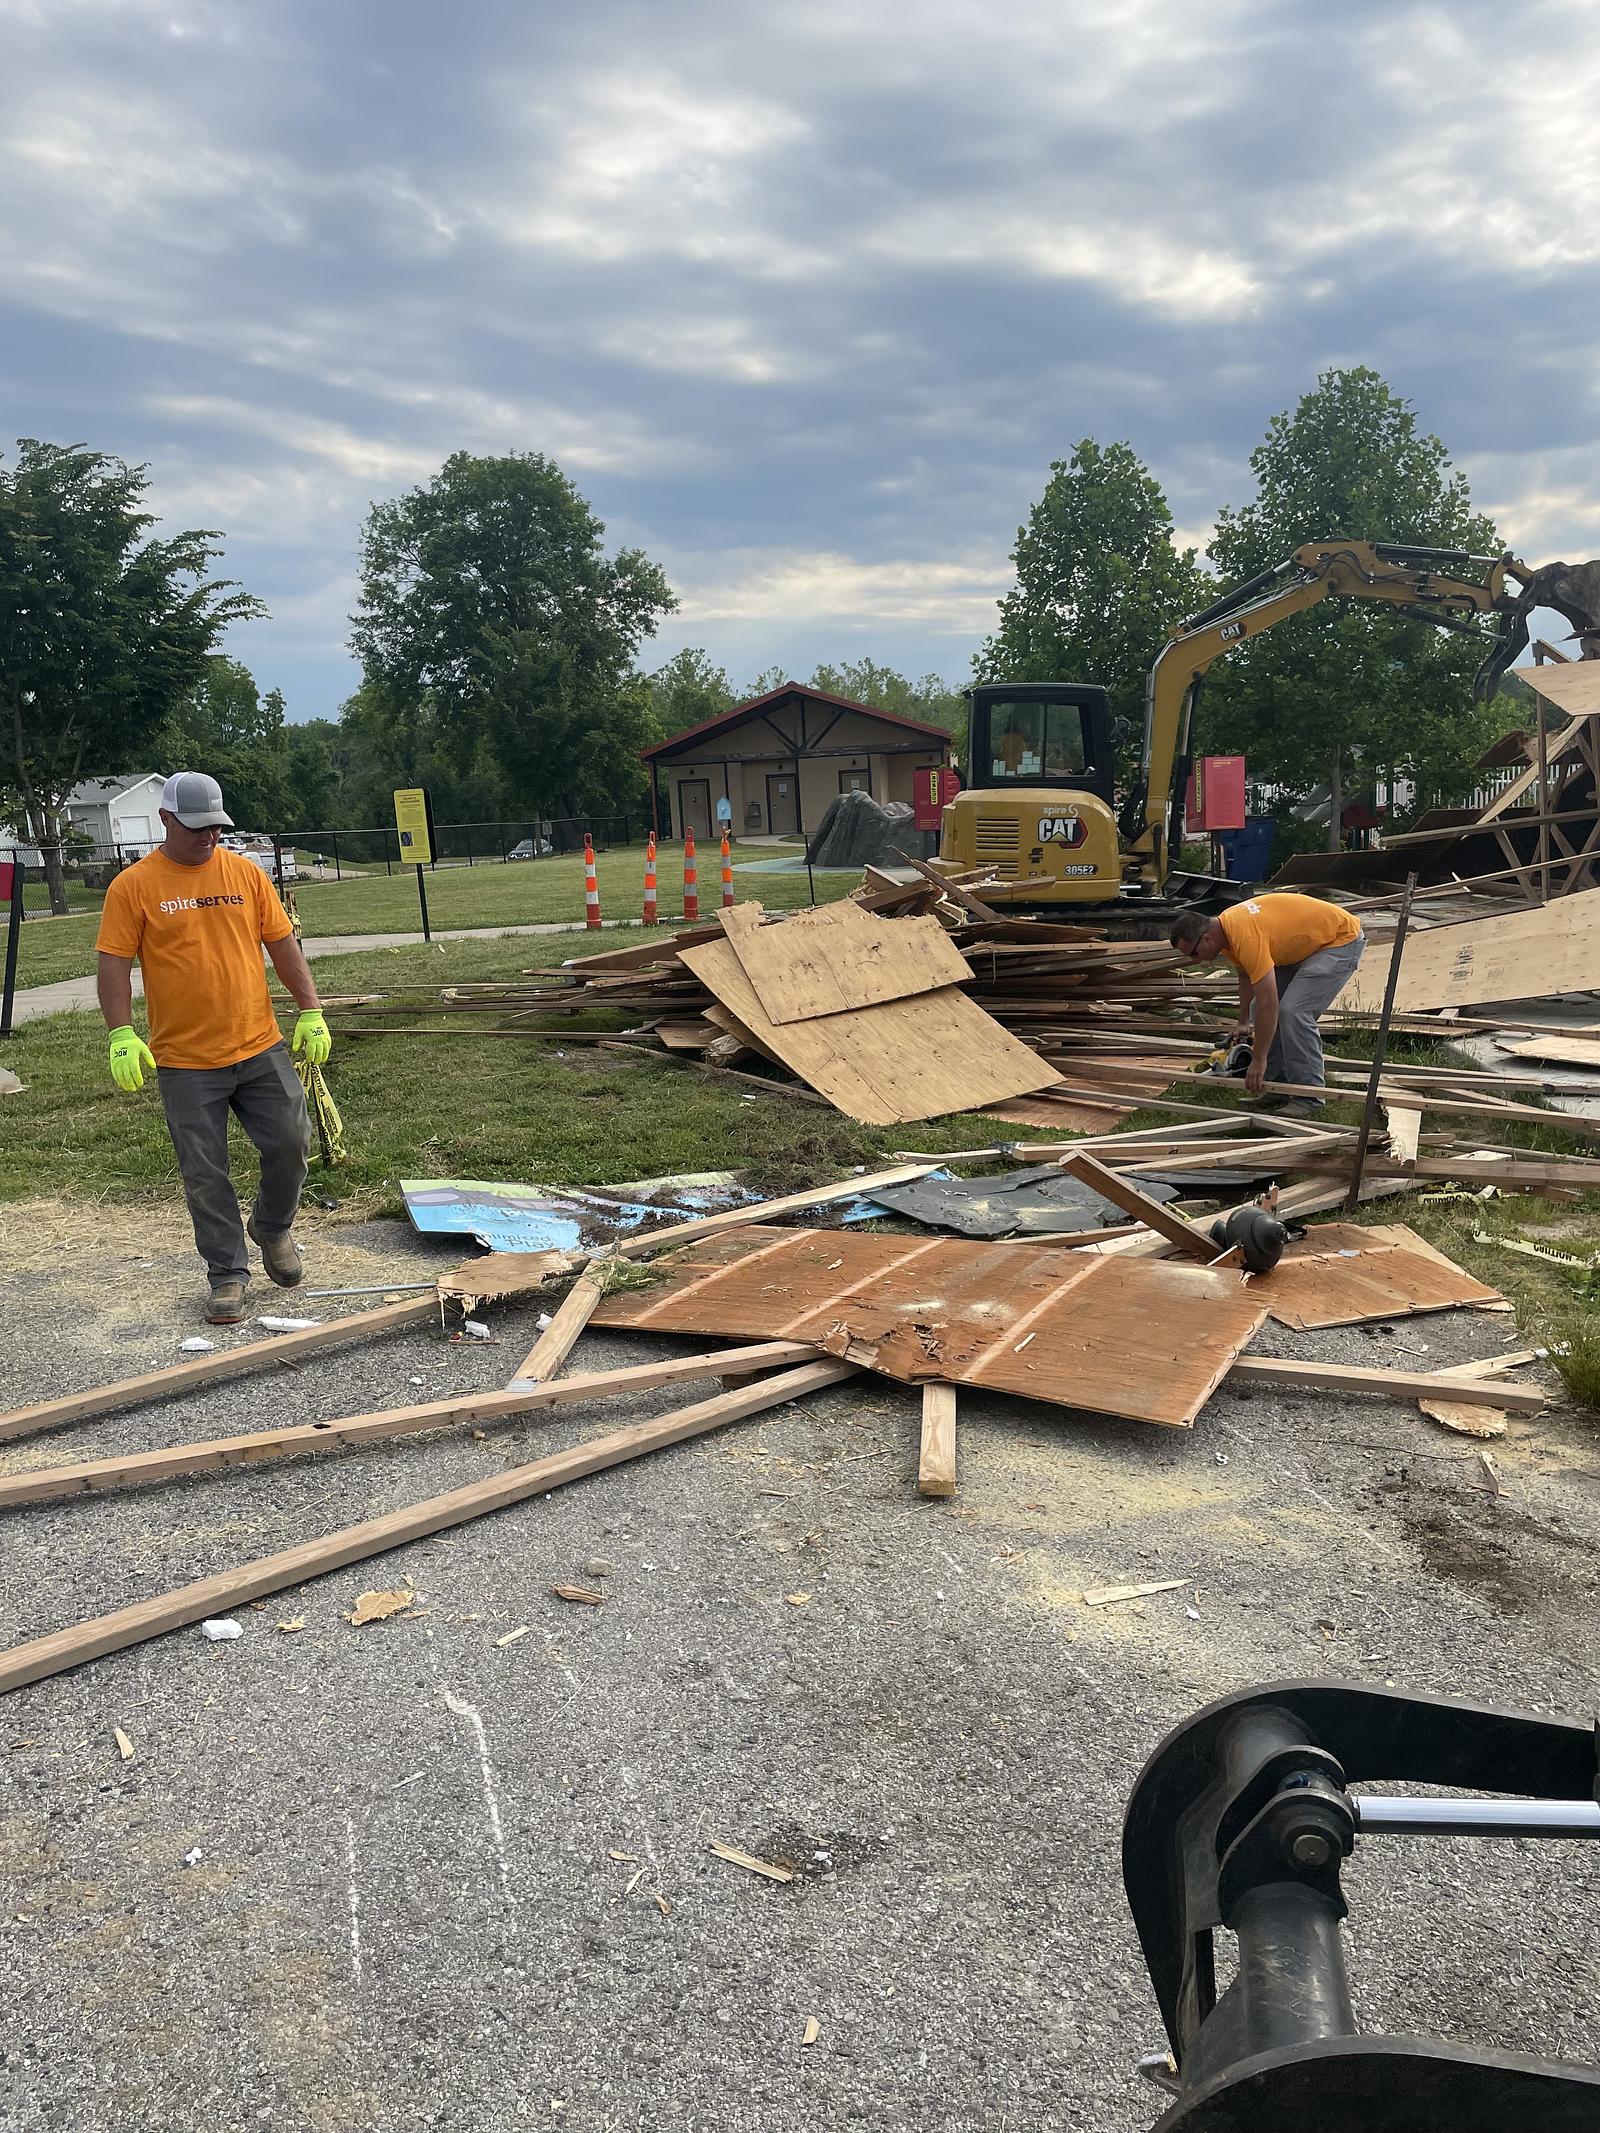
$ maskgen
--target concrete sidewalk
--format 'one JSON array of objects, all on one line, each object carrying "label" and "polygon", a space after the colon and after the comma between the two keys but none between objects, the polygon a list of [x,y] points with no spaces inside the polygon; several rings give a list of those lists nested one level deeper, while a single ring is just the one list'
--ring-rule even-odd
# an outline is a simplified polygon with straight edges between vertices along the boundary
[{"label": "concrete sidewalk", "polygon": [[[61,1012],[94,1012],[97,1007],[95,978],[91,975],[18,990],[13,1005],[13,1025]],[[423,945],[425,936],[418,932],[316,937],[303,938],[302,946],[309,959],[369,950]],[[487,939],[505,936],[545,935],[583,930],[570,924],[544,923],[469,929],[433,929],[433,941]],[[604,921],[604,930],[643,930],[640,920]],[[134,998],[142,997],[142,979],[137,969],[132,973]],[[681,924],[681,920],[663,916],[662,926]]]}]

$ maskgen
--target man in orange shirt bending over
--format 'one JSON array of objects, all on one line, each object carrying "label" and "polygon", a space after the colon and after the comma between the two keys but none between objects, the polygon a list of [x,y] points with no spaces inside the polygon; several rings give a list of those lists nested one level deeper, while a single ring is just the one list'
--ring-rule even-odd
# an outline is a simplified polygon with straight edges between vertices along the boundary
[{"label": "man in orange shirt bending over", "polygon": [[[1359,922],[1345,909],[1298,893],[1279,892],[1244,901],[1211,919],[1186,911],[1171,928],[1170,943],[1191,961],[1227,960],[1237,970],[1239,983],[1239,1024],[1230,1041],[1253,1040],[1252,1061],[1244,1081],[1248,1092],[1259,1093],[1266,1080],[1326,1086],[1318,1017],[1343,988],[1361,960],[1365,942]],[[1299,1097],[1283,1104],[1286,1112],[1309,1116],[1321,1110],[1321,1100]]]},{"label": "man in orange shirt bending over", "polygon": [[[282,902],[261,868],[218,845],[222,829],[231,827],[216,780],[192,771],[168,778],[161,799],[165,844],[117,876],[106,893],[98,938],[98,997],[110,1034],[110,1068],[119,1088],[142,1089],[144,1067],[154,1066],[197,1243],[210,1279],[209,1323],[234,1324],[244,1317],[249,1261],[239,1201],[229,1176],[228,1119],[231,1109],[261,1156],[260,1185],[248,1226],[270,1278],[283,1287],[298,1284],[304,1270],[291,1231],[308,1166],[309,1128],[304,1091],[280,1036],[262,961],[262,946],[300,1009],[292,1046],[320,1065],[332,1045],[313,979]],[[132,963],[142,968],[150,1034],[148,1048],[131,1027]]]}]

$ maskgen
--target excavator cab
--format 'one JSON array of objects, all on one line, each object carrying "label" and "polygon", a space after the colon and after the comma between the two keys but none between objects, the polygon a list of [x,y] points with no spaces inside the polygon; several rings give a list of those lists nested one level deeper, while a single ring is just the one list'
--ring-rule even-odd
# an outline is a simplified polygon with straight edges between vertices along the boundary
[{"label": "excavator cab", "polygon": [[1106,689],[1088,683],[1044,681],[983,684],[969,691],[969,785],[942,813],[941,856],[965,868],[990,866],[1005,879],[1027,884],[1030,902],[1100,904],[1121,894],[1122,870],[1114,808],[1114,734]]}]

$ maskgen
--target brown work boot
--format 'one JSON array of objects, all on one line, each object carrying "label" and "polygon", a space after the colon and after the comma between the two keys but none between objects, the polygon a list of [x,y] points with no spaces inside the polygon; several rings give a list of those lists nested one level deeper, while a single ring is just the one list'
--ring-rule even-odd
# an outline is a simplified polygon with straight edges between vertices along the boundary
[{"label": "brown work boot", "polygon": [[240,1323],[245,1317],[246,1282],[239,1280],[226,1280],[211,1285],[206,1317],[208,1323],[222,1325]]},{"label": "brown work boot", "polygon": [[259,1233],[252,1217],[246,1223],[247,1234],[260,1250],[264,1268],[271,1280],[279,1286],[292,1287],[301,1283],[304,1270],[300,1252],[290,1233],[270,1238]]}]

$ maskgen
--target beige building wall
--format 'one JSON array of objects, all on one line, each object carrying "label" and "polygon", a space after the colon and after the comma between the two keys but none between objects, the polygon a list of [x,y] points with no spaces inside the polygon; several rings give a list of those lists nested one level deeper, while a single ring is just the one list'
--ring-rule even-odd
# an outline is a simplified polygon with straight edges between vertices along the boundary
[{"label": "beige building wall", "polygon": [[[768,777],[798,785],[798,822],[806,835],[815,830],[828,806],[849,783],[866,780],[875,799],[911,803],[913,771],[941,765],[948,760],[949,746],[932,737],[921,743],[913,733],[858,712],[838,712],[835,706],[810,701],[806,708],[806,739],[826,752],[815,754],[786,750],[781,736],[800,739],[799,709],[795,704],[705,738],[705,749],[662,764],[662,786],[669,795],[674,833],[680,836],[687,821],[695,826],[697,837],[716,836],[716,803],[726,790],[732,806],[732,830],[735,837],[772,834]],[[702,802],[697,814],[686,807],[685,785],[692,786]]]}]

